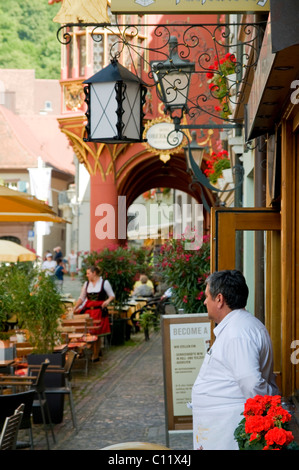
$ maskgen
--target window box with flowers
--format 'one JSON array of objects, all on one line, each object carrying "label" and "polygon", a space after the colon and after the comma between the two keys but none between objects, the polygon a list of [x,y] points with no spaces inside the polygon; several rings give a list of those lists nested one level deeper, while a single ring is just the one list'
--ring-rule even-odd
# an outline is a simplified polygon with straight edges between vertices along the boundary
[{"label": "window box with flowers", "polygon": [[232,113],[230,103],[230,99],[233,93],[233,89],[236,82],[236,59],[234,55],[235,54],[227,53],[224,57],[219,60],[215,57],[214,63],[209,66],[209,71],[207,75],[208,82],[211,95],[219,101],[219,105],[215,107],[215,111],[220,112],[220,117],[227,120]]},{"label": "window box with flowers", "polygon": [[231,163],[228,154],[227,150],[220,150],[218,153],[214,152],[211,154],[210,159],[206,161],[207,168],[203,171],[212,184],[216,184],[218,179],[223,177],[223,171],[231,168]]}]

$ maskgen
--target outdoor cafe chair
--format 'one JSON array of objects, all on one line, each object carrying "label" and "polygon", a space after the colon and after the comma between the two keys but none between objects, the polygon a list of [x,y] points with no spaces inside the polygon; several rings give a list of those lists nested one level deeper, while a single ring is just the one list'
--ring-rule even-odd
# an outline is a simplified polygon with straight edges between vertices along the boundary
[{"label": "outdoor cafe chair", "polygon": [[14,411],[20,404],[24,404],[23,416],[19,428],[21,430],[28,430],[29,434],[29,443],[17,441],[16,449],[30,447],[33,451],[34,445],[33,441],[32,424],[32,408],[35,392],[34,390],[30,390],[14,394],[8,394],[0,395],[0,428],[3,427],[5,420],[8,415],[12,415]]},{"label": "outdoor cafe chair", "polygon": [[16,446],[18,432],[21,420],[22,420],[23,412],[24,408],[24,404],[21,404],[15,411],[13,415],[7,417],[5,420],[0,437],[0,450],[15,450]]},{"label": "outdoor cafe chair", "polygon": [[71,373],[73,365],[78,353],[72,350],[70,350],[67,355],[67,359],[63,368],[56,367],[48,370],[50,373],[59,373],[64,375],[65,385],[61,387],[57,387],[46,388],[45,391],[46,395],[59,394],[68,395],[69,397],[70,407],[73,425],[76,430],[77,428],[77,422],[76,417],[73,397],[71,383],[72,378]]},{"label": "outdoor cafe chair", "polygon": [[[28,366],[28,376],[20,376],[4,375],[0,376],[0,387],[6,386],[7,387],[19,387],[28,386],[36,392],[36,398],[33,402],[33,409],[39,409],[41,413],[44,428],[46,437],[47,444],[47,448],[50,449],[49,441],[48,437],[47,424],[49,424],[51,430],[52,436],[54,443],[56,442],[55,438],[53,425],[51,419],[50,411],[48,405],[45,393],[45,389],[44,378],[46,370],[50,363],[51,362],[47,359],[39,366]],[[31,375],[33,371],[35,375]]]}]

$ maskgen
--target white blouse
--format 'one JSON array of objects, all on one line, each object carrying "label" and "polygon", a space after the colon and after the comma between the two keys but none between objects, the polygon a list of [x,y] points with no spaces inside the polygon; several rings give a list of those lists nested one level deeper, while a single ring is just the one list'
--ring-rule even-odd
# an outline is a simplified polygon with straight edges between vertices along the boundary
[{"label": "white blouse", "polygon": [[[103,280],[101,276],[98,281],[94,284],[92,282],[88,282],[88,287],[87,284],[87,280],[84,284],[82,288],[81,293],[79,298],[84,302],[87,296],[86,295],[87,291],[89,293],[96,293],[101,291],[102,287]],[[115,297],[112,287],[109,281],[105,279],[104,284],[104,289],[108,297],[112,297],[111,296]],[[86,288],[87,285],[87,290]]]}]

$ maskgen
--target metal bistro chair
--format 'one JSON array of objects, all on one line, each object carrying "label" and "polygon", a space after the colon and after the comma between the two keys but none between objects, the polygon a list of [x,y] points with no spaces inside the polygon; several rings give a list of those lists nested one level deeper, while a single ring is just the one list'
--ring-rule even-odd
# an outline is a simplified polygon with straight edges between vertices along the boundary
[{"label": "metal bistro chair", "polygon": [[15,450],[16,448],[17,437],[20,424],[23,416],[24,404],[21,404],[15,411],[13,415],[6,418],[0,437],[0,450]]},{"label": "metal bistro chair", "polygon": [[37,371],[36,381],[32,385],[32,387],[35,391],[37,395],[37,399],[33,400],[33,409],[40,409],[46,437],[48,451],[50,448],[47,429],[47,420],[50,427],[52,435],[53,442],[56,443],[54,432],[54,428],[52,422],[49,408],[45,393],[44,377],[50,361],[46,359],[37,370],[36,366],[30,367],[29,365],[28,369],[29,373]]},{"label": "metal bistro chair", "polygon": [[0,376],[0,387],[28,387],[28,386],[36,392],[37,398],[33,402],[33,409],[40,409],[45,432],[46,436],[47,446],[50,450],[47,428],[47,419],[50,426],[54,443],[56,442],[54,432],[53,426],[47,400],[45,395],[45,391],[44,376],[47,368],[50,362],[47,358],[40,366],[36,366],[36,365],[28,367],[28,376],[16,376],[6,375]]},{"label": "metal bistro chair", "polygon": [[71,349],[68,353],[64,368],[55,367],[47,369],[49,373],[59,373],[64,375],[65,381],[65,385],[61,387],[46,388],[45,391],[46,395],[59,394],[63,394],[69,396],[70,407],[73,425],[76,430],[77,428],[77,422],[76,417],[73,397],[71,383],[72,378],[71,373],[73,365],[78,353],[72,350]]},{"label": "metal bistro chair", "polygon": [[16,448],[23,448],[30,447],[33,451],[34,445],[33,441],[32,424],[32,408],[35,392],[34,390],[28,390],[20,393],[8,394],[0,395],[0,428],[4,426],[5,418],[6,420],[7,415],[12,415],[14,411],[20,404],[24,404],[23,416],[18,430],[29,430],[29,442],[23,442],[17,441]]}]

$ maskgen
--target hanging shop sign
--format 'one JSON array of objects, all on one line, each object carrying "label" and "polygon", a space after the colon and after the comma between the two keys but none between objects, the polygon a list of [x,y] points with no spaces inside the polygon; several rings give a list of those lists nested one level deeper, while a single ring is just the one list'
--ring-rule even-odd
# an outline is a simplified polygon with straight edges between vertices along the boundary
[{"label": "hanging shop sign", "polygon": [[252,12],[265,12],[270,11],[270,0],[126,0],[125,2],[122,0],[111,0],[111,11],[118,14],[125,13],[140,13],[138,14],[154,13],[158,14],[169,13],[173,14],[180,13],[195,13],[200,14],[221,12],[225,13]]},{"label": "hanging shop sign", "polygon": [[170,159],[172,154],[182,152],[182,147],[186,144],[186,140],[182,132],[178,131],[178,132],[175,131],[175,127],[173,123],[169,117],[163,117],[148,122],[145,126],[144,134],[144,138],[146,141],[144,145],[148,148],[148,150],[154,153],[159,153],[161,160],[165,163]]},{"label": "hanging shop sign", "polygon": [[180,132],[175,132],[174,124],[166,122],[161,122],[153,125],[149,128],[146,134],[148,144],[152,147],[156,149],[163,150],[171,150],[175,148],[181,144],[183,139],[183,134]]}]

